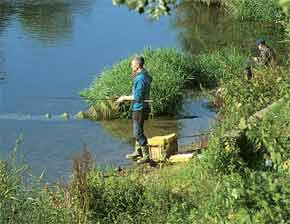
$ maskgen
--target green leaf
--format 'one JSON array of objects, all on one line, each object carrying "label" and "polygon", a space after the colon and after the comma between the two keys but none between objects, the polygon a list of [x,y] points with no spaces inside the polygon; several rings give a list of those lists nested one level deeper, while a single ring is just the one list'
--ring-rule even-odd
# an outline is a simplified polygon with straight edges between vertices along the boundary
[{"label": "green leaf", "polygon": [[244,117],[243,116],[240,120],[239,125],[239,129],[243,130],[247,128],[247,126],[246,121]]}]

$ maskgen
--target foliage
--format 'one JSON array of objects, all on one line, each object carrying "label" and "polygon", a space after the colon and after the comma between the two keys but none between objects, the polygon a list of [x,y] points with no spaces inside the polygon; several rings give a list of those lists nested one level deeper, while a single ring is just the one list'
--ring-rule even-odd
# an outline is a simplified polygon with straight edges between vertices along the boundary
[{"label": "foliage", "polygon": [[54,198],[61,196],[56,193],[53,197],[44,189],[39,188],[39,182],[33,182],[33,188],[26,188],[22,180],[27,169],[26,166],[16,166],[16,146],[11,157],[8,161],[0,161],[0,223],[7,224],[11,223],[15,224],[30,223],[71,223],[70,214],[68,210],[61,207],[57,207],[54,203]]},{"label": "foliage", "polygon": [[246,57],[240,53],[239,53],[237,49],[233,48],[228,48],[219,51],[215,51],[206,53],[202,53],[198,55],[194,58],[194,63],[195,73],[199,83],[206,87],[214,87],[218,86],[220,81],[226,82],[238,76],[243,73],[243,65],[246,61]]},{"label": "foliage", "polygon": [[261,67],[261,68],[254,70],[254,77],[251,81],[244,78],[239,78],[233,79],[229,81],[223,81],[220,88],[223,88],[223,97],[224,105],[221,109],[220,113],[224,116],[227,117],[234,113],[239,114],[240,118],[242,117],[246,118],[253,114],[253,113],[262,109],[281,98],[287,95],[290,84],[289,74],[287,69],[281,67],[271,68]]},{"label": "foliage", "polygon": [[255,21],[272,22],[277,22],[285,19],[286,18],[280,6],[277,2],[277,0],[259,0],[255,1],[249,0],[236,0],[232,1],[232,6],[234,13],[234,14],[238,19],[245,20]]},{"label": "foliage", "polygon": [[[109,223],[166,223],[192,223],[190,214],[192,208],[197,205],[196,197],[201,198],[206,195],[213,185],[208,185],[211,180],[203,176],[197,172],[191,177],[193,166],[189,164],[180,168],[167,169],[161,170],[159,174],[155,173],[148,173],[148,176],[142,177],[142,174],[137,171],[126,173],[121,176],[114,174],[105,177],[98,172],[93,172],[89,181],[92,194],[94,194],[91,206],[91,210],[93,214],[91,218],[92,222]],[[200,176],[206,190],[203,194],[201,188],[192,188],[192,177],[198,179]],[[197,195],[194,197],[187,197],[190,195]],[[199,173],[203,173],[200,169]]]},{"label": "foliage", "polygon": [[128,8],[131,9],[135,10],[141,14],[145,12],[149,14],[152,18],[157,18],[163,15],[168,15],[176,3],[176,0],[148,0],[112,0],[113,4],[116,5],[127,5]]},{"label": "foliage", "polygon": [[289,212],[287,208],[290,202],[288,198],[290,194],[289,189],[286,187],[289,183],[289,175],[285,174],[275,174],[267,172],[254,172],[246,170],[242,177],[239,173],[234,173],[227,175],[221,175],[216,185],[216,192],[210,195],[206,207],[200,207],[199,211],[200,213],[198,217],[201,224],[202,222],[209,223],[287,223],[289,216]]},{"label": "foliage", "polygon": [[288,98],[286,97],[274,108],[270,111],[267,114],[261,121],[248,126],[248,130],[247,135],[250,140],[257,146],[257,148],[263,156],[263,159],[269,161],[271,166],[274,170],[282,172],[285,171],[290,171],[290,113],[289,109],[290,107],[290,99],[288,95]]},{"label": "foliage", "polygon": [[[151,76],[152,76],[153,80],[151,87],[151,98],[154,102],[151,105],[153,109],[153,115],[171,114],[175,114],[179,108],[187,78],[191,77],[193,72],[192,58],[189,56],[179,52],[174,49],[158,49],[154,50],[146,49],[142,53],[145,59],[145,66]],[[96,79],[91,86],[91,87],[81,93],[81,94],[89,103],[97,108],[103,107],[104,111],[112,109],[107,102],[108,102],[107,98],[112,98],[123,95],[131,95],[131,87],[132,79],[130,75],[130,64],[132,57],[121,61],[113,66],[113,67],[102,72]],[[122,107],[120,111],[115,111],[114,116],[128,116],[128,107]]]},{"label": "foliage", "polygon": [[[280,128],[289,123],[289,113],[284,110],[280,113],[274,114],[268,123],[266,121],[248,122],[248,118],[256,112],[261,110],[278,100],[289,95],[290,82],[288,68],[280,67],[258,67],[253,70],[254,75],[253,79],[249,80],[245,77],[245,71],[240,67],[242,63],[237,63],[236,69],[232,69],[233,63],[231,62],[231,66],[219,66],[222,64],[218,58],[219,63],[215,64],[210,63],[205,59],[213,57],[210,55],[204,55],[201,65],[203,66],[203,73],[218,80],[219,86],[218,91],[211,96],[215,101],[219,101],[219,114],[218,116],[221,121],[217,126],[210,142],[206,155],[206,159],[210,167],[223,173],[238,172],[245,167],[249,167],[257,169],[261,169],[265,168],[265,160],[276,156],[276,152],[282,151],[285,156],[284,160],[279,163],[286,162],[288,158],[287,153],[289,146],[289,138],[287,135],[287,128]],[[250,129],[244,134],[237,138],[238,133],[232,130],[246,129]],[[266,138],[267,132],[270,137]],[[273,136],[270,132],[273,131]]]},{"label": "foliage", "polygon": [[[287,223],[289,218],[289,197],[290,193],[288,187],[289,183],[289,153],[290,149],[289,126],[290,117],[289,110],[289,94],[290,82],[288,68],[280,67],[267,68],[261,67],[254,69],[254,76],[253,80],[247,80],[244,75],[216,76],[211,71],[217,70],[219,75],[219,66],[215,67],[208,63],[204,63],[204,74],[209,74],[214,77],[221,77],[218,79],[220,94],[223,101],[220,108],[219,117],[220,121],[211,136],[208,148],[203,154],[202,164],[209,170],[215,172],[220,179],[217,183],[217,193],[212,195],[208,200],[206,207],[200,208],[199,213],[201,222],[212,223]],[[281,98],[283,99],[261,119],[249,119],[254,113],[268,106]],[[226,74],[229,66],[222,70]],[[211,216],[207,216],[210,211]]]}]

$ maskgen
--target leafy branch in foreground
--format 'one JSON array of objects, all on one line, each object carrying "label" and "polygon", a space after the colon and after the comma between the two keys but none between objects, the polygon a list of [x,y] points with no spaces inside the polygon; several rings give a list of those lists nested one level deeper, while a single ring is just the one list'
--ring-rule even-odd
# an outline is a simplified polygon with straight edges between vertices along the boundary
[{"label": "leafy branch in foreground", "polygon": [[176,4],[176,0],[112,0],[113,4],[116,5],[127,5],[128,9],[134,10],[140,13],[141,14],[145,12],[149,14],[152,18],[157,18],[164,15],[168,15],[173,8]]}]

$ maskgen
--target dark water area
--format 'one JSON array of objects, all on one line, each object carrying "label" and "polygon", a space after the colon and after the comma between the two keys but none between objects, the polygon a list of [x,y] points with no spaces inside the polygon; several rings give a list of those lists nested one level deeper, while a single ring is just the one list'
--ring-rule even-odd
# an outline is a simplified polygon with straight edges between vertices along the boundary
[{"label": "dark water area", "polygon": [[[255,40],[259,37],[265,37],[277,49],[283,49],[283,44],[279,42],[283,37],[280,27],[269,25],[233,23],[227,16],[215,10],[199,7],[194,7],[190,4],[182,4],[174,15],[155,21],[151,21],[123,7],[114,7],[109,0],[49,0],[33,0],[27,1],[21,0],[0,1],[0,156],[6,158],[19,135],[23,140],[19,150],[36,175],[46,168],[46,177],[47,181],[53,181],[63,176],[68,176],[71,169],[71,160],[73,155],[81,151],[85,143],[99,164],[126,165],[130,163],[123,156],[131,150],[131,121],[110,121],[102,122],[80,121],[72,119],[64,120],[59,115],[67,111],[71,116],[85,108],[86,104],[79,98],[78,93],[89,85],[96,75],[100,73],[104,68],[108,68],[123,58],[141,51],[146,47],[156,48],[167,47],[176,47],[195,54],[210,49],[232,46],[240,47],[246,51],[254,46]],[[188,96],[184,102],[183,114],[197,116],[197,119],[186,119],[176,120],[163,118],[155,120],[151,120],[146,123],[146,130],[149,137],[177,132],[179,136],[189,135],[205,131],[213,124],[215,113],[209,110],[207,99],[202,97],[194,98]],[[187,144],[195,139],[180,138],[179,144]],[[52,113],[52,120],[45,117],[46,113]]]}]

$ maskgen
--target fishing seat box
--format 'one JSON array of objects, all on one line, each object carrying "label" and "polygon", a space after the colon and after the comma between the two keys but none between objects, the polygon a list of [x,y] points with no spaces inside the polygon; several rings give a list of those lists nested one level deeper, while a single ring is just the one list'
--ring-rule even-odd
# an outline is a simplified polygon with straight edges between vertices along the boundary
[{"label": "fishing seat box", "polygon": [[154,161],[159,162],[165,161],[167,159],[172,155],[176,154],[178,152],[178,148],[177,135],[174,133],[164,136],[156,136],[148,139],[149,151],[150,158]]}]

